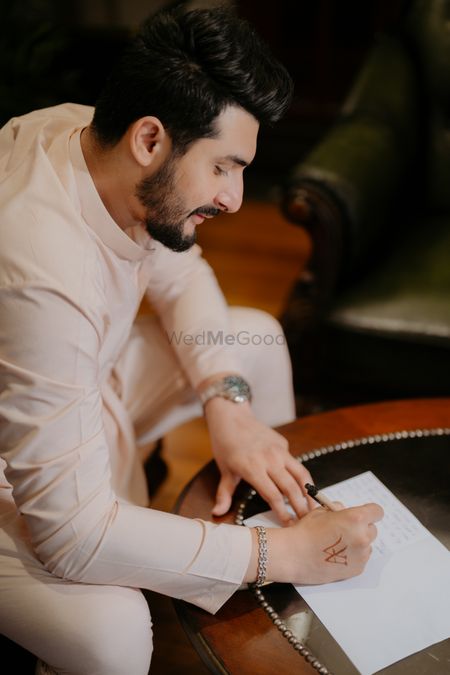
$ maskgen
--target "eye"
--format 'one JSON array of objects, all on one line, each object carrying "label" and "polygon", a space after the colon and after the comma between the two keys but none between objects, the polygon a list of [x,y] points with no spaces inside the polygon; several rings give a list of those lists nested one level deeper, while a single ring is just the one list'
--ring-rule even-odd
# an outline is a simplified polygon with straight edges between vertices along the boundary
[{"label": "eye", "polygon": [[215,174],[218,175],[227,175],[228,172],[222,168],[218,165],[215,165]]}]

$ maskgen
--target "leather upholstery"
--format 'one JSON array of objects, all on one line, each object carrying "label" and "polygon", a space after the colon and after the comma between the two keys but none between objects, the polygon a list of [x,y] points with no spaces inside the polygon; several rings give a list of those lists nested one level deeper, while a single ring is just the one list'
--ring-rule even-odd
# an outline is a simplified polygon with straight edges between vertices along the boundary
[{"label": "leather upholstery", "polygon": [[414,1],[397,34],[380,36],[363,64],[339,116],[319,144],[296,166],[286,184],[282,209],[290,220],[308,229],[314,242],[310,270],[295,286],[281,318],[293,357],[296,388],[301,393],[315,392],[326,396],[353,388],[352,400],[358,400],[358,394],[372,398],[450,394],[450,2],[442,0]]}]

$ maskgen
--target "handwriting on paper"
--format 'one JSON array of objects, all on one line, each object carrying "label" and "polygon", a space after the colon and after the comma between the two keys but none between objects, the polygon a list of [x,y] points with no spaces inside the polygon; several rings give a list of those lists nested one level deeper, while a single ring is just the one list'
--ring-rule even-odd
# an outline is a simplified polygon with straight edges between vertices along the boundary
[{"label": "handwriting on paper", "polygon": [[322,490],[325,495],[334,501],[342,501],[346,507],[357,506],[372,501],[380,505],[384,510],[384,518],[377,523],[378,535],[373,545],[374,552],[382,555],[391,553],[421,539],[427,531],[425,527],[417,519],[381,482],[373,473],[369,471]]}]

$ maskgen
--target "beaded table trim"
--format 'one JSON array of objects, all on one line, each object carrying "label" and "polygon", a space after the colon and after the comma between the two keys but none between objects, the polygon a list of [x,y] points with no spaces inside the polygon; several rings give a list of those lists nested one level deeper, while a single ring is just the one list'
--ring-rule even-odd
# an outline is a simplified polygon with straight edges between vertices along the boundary
[{"label": "beaded table trim", "polygon": [[[367,436],[331,445],[324,446],[298,456],[297,460],[302,463],[330,453],[352,448],[397,440],[438,436],[450,436],[450,428],[446,427],[436,427],[438,428],[407,430]],[[277,628],[297,652],[321,675],[332,675],[331,671],[321,663],[301,641],[297,639],[293,633],[266,599],[262,590],[256,583],[249,585],[257,601],[267,614]],[[239,505],[235,521],[239,525],[244,525],[245,511],[249,503],[257,494],[254,489],[250,489],[245,498]]]}]

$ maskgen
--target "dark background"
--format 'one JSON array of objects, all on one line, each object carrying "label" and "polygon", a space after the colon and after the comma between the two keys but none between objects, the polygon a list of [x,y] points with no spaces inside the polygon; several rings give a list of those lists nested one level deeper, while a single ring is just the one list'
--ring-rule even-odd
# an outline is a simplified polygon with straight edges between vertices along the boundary
[{"label": "dark background", "polygon": [[[277,0],[273,2],[238,0],[235,4],[239,14],[249,19],[269,44],[275,54],[288,68],[295,82],[295,95],[292,106],[285,118],[273,128],[262,130],[257,157],[249,177],[276,179],[286,173],[295,161],[299,160],[320,136],[335,116],[364,56],[380,31],[393,30],[408,4],[407,0]],[[93,104],[106,74],[123,46],[144,19],[162,6],[185,4],[189,6],[214,5],[214,1],[181,3],[159,0],[0,0],[0,125],[11,117],[38,108],[66,101]]]}]

